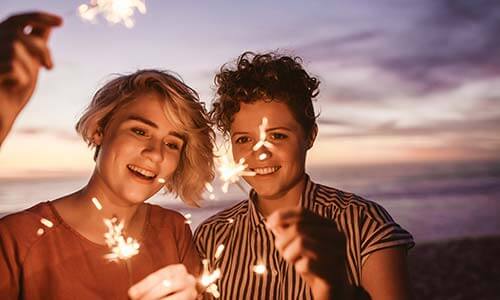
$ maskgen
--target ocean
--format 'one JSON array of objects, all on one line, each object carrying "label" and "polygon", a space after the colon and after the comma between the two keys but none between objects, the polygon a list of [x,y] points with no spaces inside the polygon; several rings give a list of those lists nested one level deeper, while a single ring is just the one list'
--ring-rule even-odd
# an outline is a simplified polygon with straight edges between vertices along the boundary
[{"label": "ocean", "polygon": [[[309,168],[308,172],[314,181],[354,193],[381,204],[399,224],[412,233],[417,243],[460,238],[493,235],[500,235],[500,161],[495,162],[469,162],[377,165],[363,166],[338,166]],[[89,177],[19,179],[0,179],[0,216],[27,208],[39,202],[54,199],[83,187]],[[179,211],[184,214],[191,213],[192,229],[209,216],[246,198],[246,194],[237,185],[232,185],[227,194],[222,193],[219,184],[215,183],[214,200],[208,200],[208,194],[201,208],[188,208],[181,201],[170,196],[158,194],[147,201]]]}]

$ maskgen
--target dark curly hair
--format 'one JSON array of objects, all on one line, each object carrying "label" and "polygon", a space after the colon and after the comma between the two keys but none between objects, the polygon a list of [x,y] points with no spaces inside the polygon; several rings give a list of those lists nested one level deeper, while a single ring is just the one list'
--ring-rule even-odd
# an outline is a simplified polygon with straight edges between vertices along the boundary
[{"label": "dark curly hair", "polygon": [[226,64],[222,66],[219,72],[215,77],[216,95],[212,109],[208,115],[219,130],[227,137],[235,115],[240,109],[240,103],[253,103],[259,100],[283,102],[288,106],[296,120],[302,127],[308,138],[316,124],[316,117],[312,101],[318,94],[319,79],[311,76],[303,69],[301,58],[283,55],[273,52],[258,54],[251,52],[244,52],[236,61],[235,66]]}]

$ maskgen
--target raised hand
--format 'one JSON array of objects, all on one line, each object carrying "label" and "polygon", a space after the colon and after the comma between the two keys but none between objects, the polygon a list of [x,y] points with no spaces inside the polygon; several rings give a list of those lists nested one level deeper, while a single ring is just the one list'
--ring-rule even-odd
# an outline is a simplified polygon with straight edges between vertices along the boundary
[{"label": "raised hand", "polygon": [[279,210],[270,215],[266,223],[275,235],[275,245],[282,257],[290,264],[294,265],[295,269],[311,288],[315,299],[331,299],[333,295],[340,295],[344,293],[348,285],[345,266],[346,252],[345,236],[337,229],[336,225],[332,220],[326,219],[310,211],[298,207]]},{"label": "raised hand", "polygon": [[53,64],[49,49],[47,44],[50,33],[53,27],[62,25],[62,19],[58,16],[52,14],[40,12],[34,12],[10,16],[0,24],[0,143],[1,144],[10,130],[18,114],[24,107],[30,98],[35,88],[40,67],[51,69]]},{"label": "raised hand", "polygon": [[184,265],[182,264],[177,264],[173,265],[169,265],[151,274],[130,288],[128,294],[131,299],[150,300],[156,299],[181,300],[189,300],[196,299],[198,295],[196,287],[196,280],[194,276],[188,273]]}]

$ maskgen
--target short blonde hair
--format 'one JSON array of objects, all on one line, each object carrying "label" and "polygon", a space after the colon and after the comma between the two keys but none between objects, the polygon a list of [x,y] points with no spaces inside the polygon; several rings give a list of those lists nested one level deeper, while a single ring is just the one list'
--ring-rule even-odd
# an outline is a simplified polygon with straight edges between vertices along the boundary
[{"label": "short blonde hair", "polygon": [[122,107],[135,100],[138,95],[146,93],[157,93],[165,102],[164,111],[168,120],[183,134],[185,141],[178,166],[171,178],[165,185],[166,190],[178,196],[188,205],[198,206],[206,182],[212,182],[214,175],[213,154],[214,134],[207,116],[205,108],[199,100],[198,94],[175,75],[170,72],[150,69],[148,70],[141,70],[129,75],[121,75],[107,83],[97,91],[88,107],[76,125],[76,130],[90,147],[96,147],[94,159],[98,156],[99,147],[92,142],[92,137],[96,130],[104,130],[115,113]]}]

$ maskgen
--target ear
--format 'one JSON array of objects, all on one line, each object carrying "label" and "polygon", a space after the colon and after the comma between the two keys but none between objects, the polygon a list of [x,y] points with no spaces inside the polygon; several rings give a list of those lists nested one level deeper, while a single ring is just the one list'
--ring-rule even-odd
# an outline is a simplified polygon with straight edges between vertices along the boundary
[{"label": "ear", "polygon": [[313,145],[315,141],[316,137],[318,133],[318,127],[316,123],[315,123],[308,137],[306,142],[307,150],[309,150]]},{"label": "ear", "polygon": [[101,128],[102,127],[96,127],[96,128],[93,132],[93,133],[91,137],[92,144],[96,146],[100,146],[102,142],[103,136],[103,132]]}]

